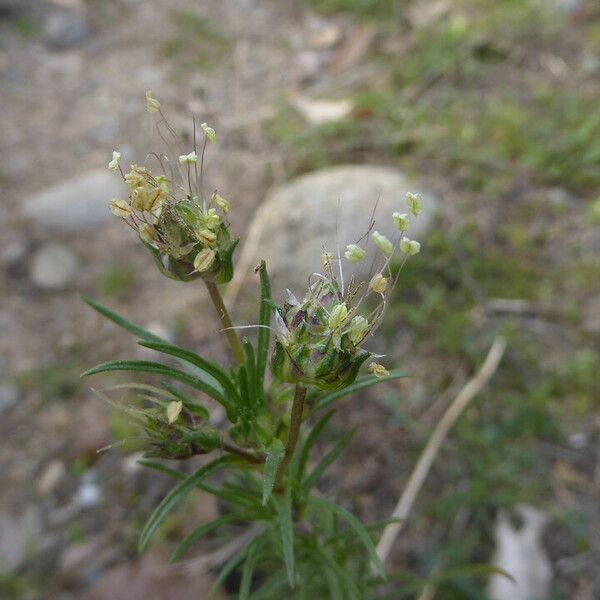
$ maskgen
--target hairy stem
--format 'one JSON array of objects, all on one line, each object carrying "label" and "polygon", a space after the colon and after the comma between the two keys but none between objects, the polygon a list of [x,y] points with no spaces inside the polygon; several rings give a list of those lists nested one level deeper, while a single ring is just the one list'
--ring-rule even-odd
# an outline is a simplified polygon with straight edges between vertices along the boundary
[{"label": "hairy stem", "polygon": [[279,466],[276,477],[275,488],[278,493],[284,490],[283,479],[294,453],[298,441],[307,389],[302,385],[298,383],[295,388],[295,392],[292,406],[290,422],[290,427],[286,444],[284,457]]},{"label": "hairy stem", "polygon": [[241,365],[244,363],[244,353],[241,343],[237,334],[233,327],[232,321],[226,308],[217,285],[213,282],[205,280],[205,284],[222,324],[228,339],[236,361]]}]

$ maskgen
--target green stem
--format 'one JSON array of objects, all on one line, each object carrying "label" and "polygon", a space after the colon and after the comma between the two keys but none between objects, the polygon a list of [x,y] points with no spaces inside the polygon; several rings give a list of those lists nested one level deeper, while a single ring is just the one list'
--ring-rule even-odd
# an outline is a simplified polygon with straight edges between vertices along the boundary
[{"label": "green stem", "polygon": [[232,321],[226,308],[217,285],[213,282],[204,280],[211,299],[220,319],[228,339],[235,358],[239,365],[245,364],[244,353],[241,343],[237,334],[233,327]]},{"label": "green stem", "polygon": [[283,481],[284,476],[291,461],[298,441],[302,420],[304,406],[304,402],[306,397],[307,389],[297,382],[291,411],[289,432],[286,444],[284,457],[279,466],[276,477],[275,488],[278,493],[282,492],[284,488]]},{"label": "green stem", "polygon": [[224,442],[221,447],[226,451],[254,464],[262,464],[265,460],[235,445],[228,442]]}]

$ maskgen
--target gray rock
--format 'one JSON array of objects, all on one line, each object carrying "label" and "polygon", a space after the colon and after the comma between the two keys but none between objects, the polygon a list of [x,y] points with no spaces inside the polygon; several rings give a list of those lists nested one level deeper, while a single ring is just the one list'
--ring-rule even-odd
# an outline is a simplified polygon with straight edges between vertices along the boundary
[{"label": "gray rock", "polygon": [[40,225],[49,228],[59,231],[70,232],[93,226],[111,217],[108,205],[111,198],[123,196],[126,192],[123,184],[118,176],[107,170],[98,169],[87,172],[72,179],[48,188],[33,196],[25,205],[25,213]]},{"label": "gray rock", "polygon": [[41,523],[39,513],[35,506],[29,506],[19,517],[5,513],[0,518],[0,572],[6,573],[11,572],[19,568],[35,548],[35,545],[40,538],[41,530]]},{"label": "gray rock", "polygon": [[89,28],[82,11],[66,11],[60,10],[49,14],[44,25],[44,37],[47,43],[51,48],[58,49],[66,49],[78,46],[85,42],[89,36]]},{"label": "gray rock", "polygon": [[38,286],[45,289],[60,289],[72,282],[76,275],[79,264],[77,257],[66,247],[57,243],[48,243],[40,248],[34,255],[31,265],[30,276],[33,283]]},{"label": "gray rock", "polygon": [[[336,220],[340,251],[343,257],[346,245],[357,241],[366,233],[374,207],[378,200],[374,229],[391,238],[399,237],[391,216],[394,211],[409,212],[405,199],[406,192],[421,192],[425,206],[418,218],[412,217],[407,236],[419,240],[430,227],[439,201],[417,183],[409,180],[399,171],[385,167],[362,165],[349,165],[329,168],[304,175],[273,191],[259,210],[249,231],[238,269],[241,277],[247,274],[260,259],[265,259],[274,283],[274,290],[293,287],[301,294],[311,272],[321,271],[320,256],[324,248],[336,255]],[[358,273],[369,269],[375,250],[371,241],[369,255],[361,262]],[[352,274],[352,265],[344,260],[345,275]],[[232,294],[236,294],[235,285],[242,285],[239,280],[232,282]]]},{"label": "gray rock", "polygon": [[19,398],[19,391],[18,387],[14,384],[10,383],[0,383],[0,415],[1,415],[7,412],[18,402]]}]

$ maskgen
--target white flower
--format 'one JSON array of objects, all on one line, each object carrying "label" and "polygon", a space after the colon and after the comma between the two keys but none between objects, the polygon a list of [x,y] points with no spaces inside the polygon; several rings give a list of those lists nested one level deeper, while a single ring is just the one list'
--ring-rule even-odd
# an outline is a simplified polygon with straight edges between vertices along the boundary
[{"label": "white flower", "polygon": [[374,242],[384,255],[388,256],[388,257],[392,255],[393,251],[393,245],[391,241],[385,236],[374,230],[373,237]]},{"label": "white flower", "polygon": [[406,195],[406,200],[409,208],[414,215],[417,216],[421,213],[423,205],[422,197],[420,193],[414,193],[408,192]]},{"label": "white flower", "polygon": [[121,153],[115,150],[113,150],[112,155],[112,159],[108,164],[108,169],[112,171],[116,171],[119,167],[121,160]]},{"label": "white flower", "polygon": [[345,258],[350,261],[356,263],[360,262],[364,258],[365,254],[365,250],[356,244],[347,245],[347,250],[345,253]]},{"label": "white flower", "polygon": [[171,401],[167,406],[167,415],[168,423],[171,424],[175,422],[179,416],[181,412],[184,404],[180,401]]},{"label": "white flower", "polygon": [[392,216],[395,224],[398,230],[402,232],[408,229],[410,223],[409,219],[408,214],[404,213],[394,212]]},{"label": "white flower", "polygon": [[159,112],[161,105],[159,101],[152,96],[152,91],[148,90],[146,93],[146,105],[148,113],[153,114]]},{"label": "white flower", "polygon": [[186,155],[180,155],[178,159],[180,164],[193,164],[197,162],[197,155],[195,151],[193,151]]},{"label": "white flower", "polygon": [[216,142],[216,134],[214,129],[209,126],[206,122],[200,124],[200,126],[209,142],[214,143]]},{"label": "white flower", "polygon": [[403,237],[400,242],[400,250],[406,254],[410,256],[415,255],[419,252],[421,247],[420,243],[414,240],[410,240],[408,237]]},{"label": "white flower", "polygon": [[328,323],[329,328],[333,330],[338,329],[346,318],[348,314],[348,310],[344,302],[336,306],[331,312],[329,316]]}]

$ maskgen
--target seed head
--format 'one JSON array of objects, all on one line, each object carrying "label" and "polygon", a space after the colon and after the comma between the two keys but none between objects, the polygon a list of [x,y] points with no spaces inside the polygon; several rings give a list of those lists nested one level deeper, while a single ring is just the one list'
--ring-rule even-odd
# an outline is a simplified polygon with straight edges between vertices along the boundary
[{"label": "seed head", "polygon": [[222,211],[224,214],[228,214],[230,211],[230,206],[229,202],[222,197],[222,196],[215,192],[213,195],[212,200]]},{"label": "seed head", "polygon": [[356,244],[349,244],[345,253],[345,258],[350,261],[356,263],[360,262],[364,258],[365,254],[365,250]]},{"label": "seed head", "polygon": [[389,376],[389,372],[383,365],[373,362],[369,364],[368,369],[369,373],[373,374],[378,378]]},{"label": "seed head", "polygon": [[210,270],[213,265],[215,261],[216,257],[215,251],[209,248],[204,248],[199,252],[195,258],[193,263],[194,267],[197,272],[202,273]]},{"label": "seed head", "polygon": [[184,155],[180,155],[178,158],[180,164],[195,164],[197,161],[197,155],[195,151],[193,151],[188,154]]},{"label": "seed head", "polygon": [[382,294],[386,291],[388,284],[388,279],[378,272],[371,280],[369,284],[370,289],[376,293]]},{"label": "seed head", "polygon": [[339,329],[347,317],[348,315],[348,310],[344,302],[334,307],[329,316],[328,323],[330,329],[335,330]]},{"label": "seed head", "polygon": [[408,192],[406,195],[406,200],[409,208],[413,215],[417,216],[421,213],[423,206],[423,202],[422,197],[420,193],[414,193]]},{"label": "seed head", "polygon": [[159,112],[161,105],[159,101],[152,96],[152,90],[147,90],[146,93],[146,107],[148,113],[153,114]]},{"label": "seed head", "polygon": [[400,242],[399,246],[401,251],[409,256],[415,255],[419,253],[421,244],[415,240],[411,240],[407,237],[403,237]]},{"label": "seed head", "polygon": [[204,133],[207,139],[210,143],[215,143],[216,141],[216,135],[215,130],[211,127],[205,122],[200,124],[200,126]]},{"label": "seed head", "polygon": [[352,320],[350,324],[349,334],[349,338],[351,342],[355,345],[359,345],[363,340],[368,329],[369,323],[367,319],[360,315],[356,315]]},{"label": "seed head", "polygon": [[404,213],[394,212],[392,216],[397,229],[401,232],[407,230],[410,224],[408,214]]},{"label": "seed head", "polygon": [[373,238],[374,242],[384,255],[388,257],[392,255],[393,251],[393,245],[391,241],[385,236],[374,230],[373,234]]},{"label": "seed head", "polygon": [[119,167],[121,160],[121,153],[115,150],[113,150],[112,155],[112,159],[108,164],[108,169],[112,171],[116,171]]},{"label": "seed head", "polygon": [[132,216],[133,212],[132,208],[127,201],[118,199],[114,199],[110,201],[109,206],[110,211],[115,215],[122,218],[127,218]]}]

